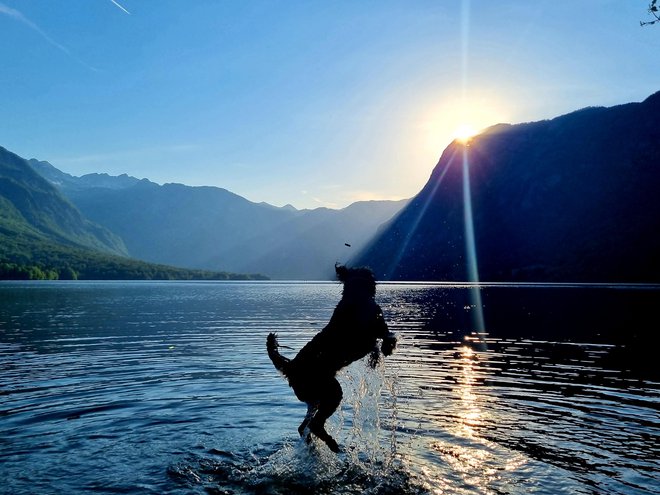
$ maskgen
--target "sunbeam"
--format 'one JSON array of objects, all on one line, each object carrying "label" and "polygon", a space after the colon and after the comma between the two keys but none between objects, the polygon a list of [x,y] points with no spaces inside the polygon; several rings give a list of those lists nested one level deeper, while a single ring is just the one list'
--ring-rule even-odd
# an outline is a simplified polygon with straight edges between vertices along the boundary
[{"label": "sunbeam", "polygon": [[465,0],[462,2],[461,23],[461,27],[462,63],[462,94],[463,104],[465,102],[467,91],[468,70],[469,34],[470,0]]},{"label": "sunbeam", "polygon": [[[463,171],[463,191],[465,244],[468,281],[473,284],[470,292],[472,309],[473,329],[479,336],[480,347],[485,346],[483,335],[485,331],[485,324],[479,282],[478,262],[474,230],[470,182],[469,157],[469,142],[474,133],[472,129],[464,130],[457,138],[462,145]],[[461,25],[462,37],[462,88],[463,108],[467,105],[466,100],[468,81],[468,53],[470,14],[470,0],[464,0],[462,4],[462,21]]]},{"label": "sunbeam", "polygon": [[405,235],[405,238],[402,243],[387,270],[386,277],[390,279],[399,263],[419,225],[420,221],[424,216],[428,208],[429,204],[435,196],[437,190],[444,178],[447,172],[453,163],[456,156],[456,149],[454,151],[443,169],[433,185],[433,190],[427,197],[424,203],[420,209],[415,219],[410,223],[410,227]]},{"label": "sunbeam", "polygon": [[463,186],[464,218],[465,241],[466,257],[468,280],[472,285],[471,292],[471,300],[473,312],[473,330],[478,334],[480,345],[484,346],[483,335],[485,332],[485,326],[479,281],[478,261],[474,229],[470,181],[469,150],[469,145],[466,143],[463,147]]}]

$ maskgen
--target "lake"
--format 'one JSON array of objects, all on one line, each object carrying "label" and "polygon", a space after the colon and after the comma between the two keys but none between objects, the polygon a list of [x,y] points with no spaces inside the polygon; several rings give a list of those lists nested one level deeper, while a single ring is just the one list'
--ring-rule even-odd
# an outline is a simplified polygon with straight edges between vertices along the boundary
[{"label": "lake", "polygon": [[339,374],[345,397],[328,428],[344,449],[338,456],[314,441],[310,446],[299,440],[296,429],[306,411],[266,356],[266,334],[278,332],[283,354],[291,356],[327,322],[342,292],[336,283],[215,282],[1,282],[0,287],[0,493],[309,494],[658,494],[660,490],[660,367],[653,337],[658,333],[659,285],[553,285],[379,284],[377,299],[392,330],[400,336],[397,350],[374,370],[358,361]]}]

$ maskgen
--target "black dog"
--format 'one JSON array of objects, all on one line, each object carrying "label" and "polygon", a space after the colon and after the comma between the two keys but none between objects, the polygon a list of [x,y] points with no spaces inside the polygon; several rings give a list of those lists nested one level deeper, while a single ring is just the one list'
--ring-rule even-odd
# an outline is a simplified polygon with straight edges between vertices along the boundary
[{"label": "black dog", "polygon": [[388,329],[379,306],[375,303],[376,282],[373,274],[368,268],[351,268],[335,266],[337,277],[344,284],[342,298],[336,307],[328,325],[316,335],[300,351],[294,359],[289,359],[279,354],[276,334],[270,333],[267,339],[268,354],[277,370],[284,374],[299,400],[308,404],[308,413],[298,429],[301,436],[305,436],[307,429],[326,443],[332,451],[339,452],[339,445],[326,431],[324,425],[340,404],[342,397],[342,389],[335,376],[338,371],[353,362],[371,354],[370,365],[375,368],[379,357],[377,339],[383,339],[380,349],[385,356],[390,356],[396,344],[396,337]]}]

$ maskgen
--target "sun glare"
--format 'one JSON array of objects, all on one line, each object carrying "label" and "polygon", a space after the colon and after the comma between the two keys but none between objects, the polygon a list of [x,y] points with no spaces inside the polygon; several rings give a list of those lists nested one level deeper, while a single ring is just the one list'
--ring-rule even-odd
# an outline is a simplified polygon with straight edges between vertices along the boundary
[{"label": "sun glare", "polygon": [[423,147],[434,156],[439,156],[451,141],[457,140],[461,144],[469,144],[470,140],[492,125],[509,121],[509,113],[498,95],[486,93],[475,93],[462,97],[457,97],[450,94],[439,98],[434,103],[424,102],[420,129],[419,136],[425,138]]},{"label": "sun glare", "polygon": [[468,124],[461,124],[454,132],[454,139],[458,140],[461,144],[466,144],[479,132],[474,127]]}]

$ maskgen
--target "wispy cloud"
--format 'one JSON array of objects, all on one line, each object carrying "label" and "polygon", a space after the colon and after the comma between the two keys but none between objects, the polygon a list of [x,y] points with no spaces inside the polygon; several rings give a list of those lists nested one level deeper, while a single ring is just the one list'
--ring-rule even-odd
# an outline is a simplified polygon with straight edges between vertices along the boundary
[{"label": "wispy cloud", "polygon": [[130,12],[116,1],[114,0],[110,0],[112,3],[127,14],[131,14]]},{"label": "wispy cloud", "polygon": [[51,45],[67,55],[69,57],[93,71],[97,71],[99,70],[87,64],[74,55],[69,49],[54,40],[35,23],[28,18],[19,11],[8,6],[1,2],[0,3],[0,15],[4,15],[24,24],[37,33],[46,41]]},{"label": "wispy cloud", "polygon": [[46,41],[68,55],[73,56],[71,52],[65,47],[54,40],[50,37],[37,25],[26,17],[19,11],[9,7],[2,3],[0,3],[0,14],[4,14],[26,25],[43,37]]},{"label": "wispy cloud", "polygon": [[381,201],[399,201],[405,198],[399,195],[389,195],[385,194],[381,191],[361,190],[347,190],[343,187],[333,185],[320,186],[319,191],[326,196],[332,196],[337,201],[331,201],[311,193],[307,190],[301,190],[300,193],[305,197],[312,201],[316,205],[334,209],[339,209],[356,202]]}]

